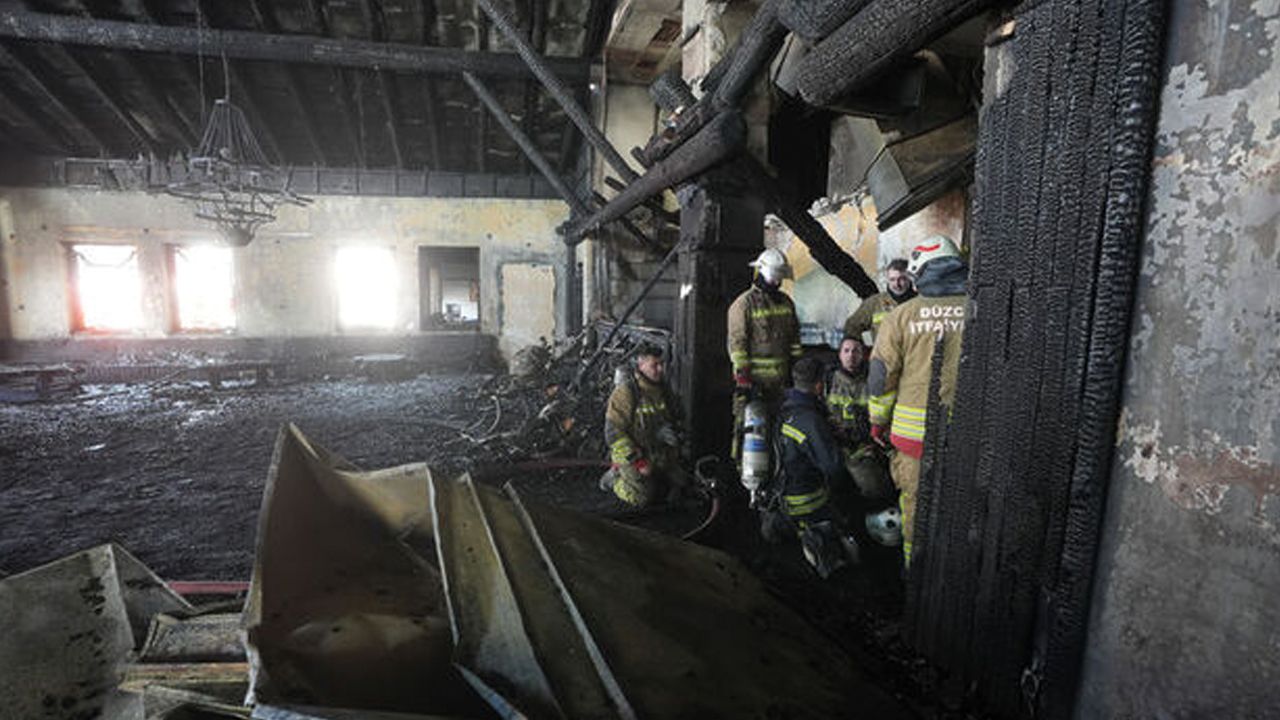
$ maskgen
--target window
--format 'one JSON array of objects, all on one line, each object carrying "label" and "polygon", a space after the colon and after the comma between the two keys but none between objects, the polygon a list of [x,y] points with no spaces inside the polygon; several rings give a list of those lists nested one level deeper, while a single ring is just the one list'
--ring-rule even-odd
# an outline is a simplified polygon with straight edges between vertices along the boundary
[{"label": "window", "polygon": [[420,306],[420,326],[422,330],[443,329],[478,329],[480,309],[479,248],[439,247],[419,247]]},{"label": "window", "polygon": [[233,252],[230,247],[200,246],[171,246],[173,278],[175,325],[179,330],[226,330],[234,328],[236,321],[233,294]]},{"label": "window", "polygon": [[84,331],[136,331],[142,327],[141,290],[136,248],[130,245],[110,245],[79,244],[71,246],[71,266],[73,297],[73,329]]},{"label": "window", "polygon": [[389,247],[349,246],[340,248],[336,253],[335,276],[338,299],[338,317],[340,327],[344,329],[389,329],[396,323],[396,295],[398,282],[393,252]]}]

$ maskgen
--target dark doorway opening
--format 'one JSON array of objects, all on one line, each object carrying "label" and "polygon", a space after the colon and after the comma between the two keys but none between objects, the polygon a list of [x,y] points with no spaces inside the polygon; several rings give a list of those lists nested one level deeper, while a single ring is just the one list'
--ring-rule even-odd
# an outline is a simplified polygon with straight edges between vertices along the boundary
[{"label": "dark doorway opening", "polygon": [[420,329],[424,331],[453,330],[480,330],[480,300],[479,249],[470,247],[419,247]]}]

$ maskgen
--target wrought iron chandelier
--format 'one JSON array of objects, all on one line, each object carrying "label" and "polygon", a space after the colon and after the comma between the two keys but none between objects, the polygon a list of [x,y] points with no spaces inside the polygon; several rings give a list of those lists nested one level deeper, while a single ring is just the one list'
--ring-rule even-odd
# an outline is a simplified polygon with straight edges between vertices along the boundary
[{"label": "wrought iron chandelier", "polygon": [[289,174],[274,167],[263,152],[243,112],[226,98],[215,100],[199,145],[187,160],[186,177],[166,186],[166,193],[194,203],[195,217],[215,223],[228,245],[247,246],[259,227],[276,219],[276,209],[282,205],[307,206],[312,200],[289,191]]}]

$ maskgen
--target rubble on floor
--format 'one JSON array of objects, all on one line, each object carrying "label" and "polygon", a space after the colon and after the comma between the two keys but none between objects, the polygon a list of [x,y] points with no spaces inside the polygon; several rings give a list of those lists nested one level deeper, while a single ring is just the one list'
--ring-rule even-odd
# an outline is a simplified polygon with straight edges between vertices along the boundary
[{"label": "rubble on floor", "polygon": [[[224,604],[194,608],[120,548],[107,545],[0,581],[0,690],[21,716],[64,716],[138,719],[200,717],[308,718],[447,717],[617,718],[674,716],[828,718],[855,714],[889,718],[909,715],[899,703],[871,684],[844,652],[769,593],[738,561],[719,551],[526,500],[518,491],[477,485],[465,475],[438,474],[422,463],[364,472],[289,427],[280,432],[263,501],[254,574],[242,616],[229,617]],[[233,621],[243,643],[240,650],[227,641]]]}]

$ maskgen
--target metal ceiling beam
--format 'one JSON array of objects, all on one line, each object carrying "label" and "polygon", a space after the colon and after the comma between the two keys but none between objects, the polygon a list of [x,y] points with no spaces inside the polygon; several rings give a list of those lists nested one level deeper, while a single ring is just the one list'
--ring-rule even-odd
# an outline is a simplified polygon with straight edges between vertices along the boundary
[{"label": "metal ceiling beam", "polygon": [[15,70],[23,80],[42,101],[41,107],[45,108],[53,115],[53,119],[77,136],[89,138],[91,144],[96,144],[100,152],[109,152],[111,148],[110,143],[99,133],[81,120],[79,115],[65,104],[61,99],[40,76],[18,57],[0,45],[0,62]]},{"label": "metal ceiling beam", "polygon": [[[0,13],[0,37],[137,51],[194,54],[202,52],[215,57],[225,54],[228,58],[445,74],[454,74],[466,71],[480,76],[526,78],[532,73],[519,56],[509,53],[476,52],[400,44],[227,30],[199,30],[195,28],[155,25],[47,14],[17,9],[2,9]],[[589,62],[582,58],[542,58],[551,76],[562,82],[584,84],[589,81]]]},{"label": "metal ceiling beam", "polygon": [[[302,132],[315,158],[325,165],[331,165],[331,159],[319,140],[315,119],[316,114],[304,103],[300,89],[301,83],[295,68],[285,65],[284,70],[286,78],[286,92],[303,121],[301,125]],[[269,33],[279,33],[279,27],[273,15],[261,6],[261,0],[249,0],[249,9],[258,28]],[[207,21],[210,17],[208,0],[197,0]]]}]

